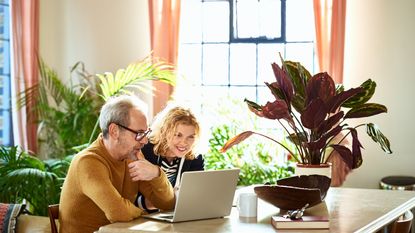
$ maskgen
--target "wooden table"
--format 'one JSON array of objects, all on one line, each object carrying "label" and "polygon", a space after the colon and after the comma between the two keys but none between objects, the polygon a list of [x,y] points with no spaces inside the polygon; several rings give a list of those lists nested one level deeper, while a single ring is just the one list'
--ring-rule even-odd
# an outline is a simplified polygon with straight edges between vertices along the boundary
[{"label": "wooden table", "polygon": [[[393,221],[406,211],[415,208],[415,191],[404,191],[369,189],[330,188],[325,201],[330,217],[330,229],[322,230],[295,230],[295,232],[311,232],[315,233],[320,232],[372,232],[381,229],[389,223]],[[258,204],[258,214],[257,218],[239,218],[237,210],[233,207],[230,216],[224,218],[184,222],[174,224],[148,220],[141,218],[136,219],[130,222],[116,223],[111,224],[101,227],[98,232],[102,233],[131,232],[198,232],[202,233],[237,232],[294,232],[288,231],[275,230],[270,223],[270,216],[279,213],[279,209],[260,200]]]}]

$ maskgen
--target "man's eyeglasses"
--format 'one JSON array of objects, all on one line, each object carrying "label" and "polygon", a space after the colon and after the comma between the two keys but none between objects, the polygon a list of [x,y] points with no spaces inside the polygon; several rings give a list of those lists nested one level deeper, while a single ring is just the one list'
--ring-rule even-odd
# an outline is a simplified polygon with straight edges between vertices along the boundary
[{"label": "man's eyeglasses", "polygon": [[138,141],[140,141],[149,134],[152,130],[149,128],[145,131],[142,130],[136,131],[120,124],[116,123],[114,123],[118,126],[135,134],[136,134],[135,140]]}]

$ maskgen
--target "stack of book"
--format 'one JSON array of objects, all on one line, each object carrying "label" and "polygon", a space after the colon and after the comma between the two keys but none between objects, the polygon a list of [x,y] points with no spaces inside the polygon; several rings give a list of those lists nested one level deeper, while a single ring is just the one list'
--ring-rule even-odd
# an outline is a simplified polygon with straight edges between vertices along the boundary
[{"label": "stack of book", "polygon": [[329,229],[329,216],[325,202],[306,210],[302,218],[298,219],[291,219],[286,217],[282,215],[277,215],[271,216],[271,223],[274,228],[279,229]]}]

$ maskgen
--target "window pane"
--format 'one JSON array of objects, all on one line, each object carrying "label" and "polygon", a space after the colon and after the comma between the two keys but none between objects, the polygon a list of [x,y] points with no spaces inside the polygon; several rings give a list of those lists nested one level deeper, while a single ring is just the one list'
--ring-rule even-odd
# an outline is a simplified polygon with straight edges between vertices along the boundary
[{"label": "window pane", "polygon": [[[180,49],[182,54],[183,55],[179,56],[178,67],[179,74],[184,76],[187,80],[188,79],[194,80],[194,84],[196,85],[200,85],[201,75],[201,69],[202,65],[201,60],[202,46],[199,44],[183,44]],[[178,85],[180,85],[179,82]]]},{"label": "window pane", "polygon": [[234,37],[239,38],[254,38],[258,37],[259,22],[258,21],[258,1],[236,1],[236,9],[235,13],[236,17],[236,22],[234,26],[237,35]]},{"label": "window pane", "polygon": [[10,48],[9,41],[0,41],[0,74],[6,74],[6,75],[10,74],[10,66],[9,61],[10,63],[10,57],[9,50]]},{"label": "window pane", "polygon": [[8,39],[10,38],[9,33],[9,16],[8,18],[9,12],[9,6],[4,5],[0,5],[0,25],[2,25],[0,28],[0,39]]},{"label": "window pane", "polygon": [[280,64],[281,59],[280,58],[279,53],[281,53],[281,55],[284,59],[285,54],[284,53],[284,45],[282,44],[259,44],[258,47],[258,85],[264,85],[264,81],[270,83],[275,81],[275,77],[272,69],[271,64],[275,62],[275,63]]},{"label": "window pane", "polygon": [[313,1],[309,0],[286,0],[286,41],[313,41],[315,33],[314,17],[313,6]]},{"label": "window pane", "polygon": [[281,5],[279,0],[269,0],[255,1],[238,0],[236,3],[236,8],[235,12],[236,18],[235,26],[234,26],[236,35],[233,35],[237,38],[252,38],[265,37],[269,39],[272,39],[281,37]]},{"label": "window pane", "polygon": [[207,42],[229,42],[229,3],[221,1],[215,2],[203,2],[203,40]]},{"label": "window pane", "polygon": [[287,43],[286,46],[286,60],[291,60],[299,62],[308,70],[313,74],[314,72],[314,60],[312,54],[313,56],[314,47],[313,43]]},{"label": "window pane", "polygon": [[229,49],[228,44],[204,44],[203,47],[203,78],[202,83],[205,85],[228,85],[228,77]]},{"label": "window pane", "polygon": [[231,52],[230,50],[231,57],[230,64],[231,62],[230,71],[230,81],[232,85],[256,85],[256,44],[231,44]]},{"label": "window pane", "polygon": [[201,21],[202,19],[202,3],[199,1],[190,0],[192,1],[182,1],[181,8],[181,12],[180,33],[181,43],[200,43],[202,39],[202,27],[199,25],[202,25]]},{"label": "window pane", "polygon": [[260,3],[259,9],[261,13],[259,14],[260,18],[260,22],[259,26],[260,36],[264,36],[269,39],[273,38],[277,38],[281,37],[281,4],[280,0],[261,0]]},{"label": "window pane", "polygon": [[9,10],[8,1],[2,1],[0,7],[0,145],[12,145],[11,118],[11,113],[10,106],[11,102],[10,83],[10,41],[9,43],[10,36],[9,17],[10,19]]}]

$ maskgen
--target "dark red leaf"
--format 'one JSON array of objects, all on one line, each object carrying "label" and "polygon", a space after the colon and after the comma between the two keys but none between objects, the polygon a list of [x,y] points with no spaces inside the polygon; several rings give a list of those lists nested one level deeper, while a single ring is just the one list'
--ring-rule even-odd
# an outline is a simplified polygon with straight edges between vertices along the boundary
[{"label": "dark red leaf", "polygon": [[353,169],[360,167],[363,161],[361,152],[361,148],[364,148],[358,139],[358,135],[356,129],[352,128],[350,130],[352,137],[352,146],[353,164]]},{"label": "dark red leaf", "polygon": [[289,122],[291,123],[292,122],[292,118],[289,112],[288,107],[285,101],[281,100],[276,100],[273,102],[267,102],[267,104],[266,105],[262,107],[262,111],[265,118],[272,119],[285,119]]},{"label": "dark red leaf", "polygon": [[329,130],[334,126],[339,123],[339,121],[343,118],[344,114],[344,112],[343,111],[339,111],[339,112],[331,116],[322,123],[318,130],[317,129],[318,134],[323,134],[323,133],[328,131]]},{"label": "dark red leaf", "polygon": [[306,97],[306,103],[308,104],[312,101],[318,98],[319,98],[325,103],[329,101],[335,94],[336,93],[336,89],[335,84],[332,78],[325,72],[323,73],[319,73],[315,75],[310,79],[308,81],[306,89],[307,96]]},{"label": "dark red leaf", "polygon": [[286,72],[280,68],[278,64],[274,63],[272,63],[272,68],[277,82],[285,97],[284,100],[286,100],[287,104],[290,104],[293,94],[293,85]]},{"label": "dark red leaf", "polygon": [[310,103],[306,108],[301,116],[301,121],[304,127],[308,128],[309,129],[315,129],[321,125],[321,124],[325,119],[327,115],[327,110],[322,100],[318,98],[310,102]]},{"label": "dark red leaf", "polygon": [[362,92],[363,92],[363,88],[359,87],[357,88],[353,88],[346,91],[341,92],[338,94],[337,94],[328,101],[327,106],[329,110],[330,113],[332,113],[336,112],[341,105],[347,100],[352,97]]},{"label": "dark red leaf", "polygon": [[319,150],[323,148],[326,144],[328,139],[340,133],[342,129],[342,127],[341,126],[337,126],[325,134],[324,134],[317,140],[309,143],[305,143],[306,147],[313,151]]},{"label": "dark red leaf", "polygon": [[351,169],[353,169],[353,157],[351,151],[346,147],[342,145],[336,144],[330,146],[339,153],[341,157],[347,166]]}]

